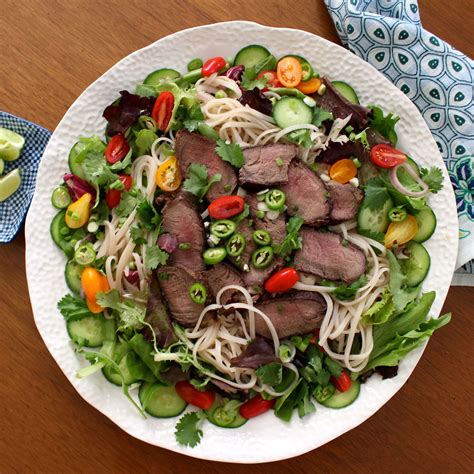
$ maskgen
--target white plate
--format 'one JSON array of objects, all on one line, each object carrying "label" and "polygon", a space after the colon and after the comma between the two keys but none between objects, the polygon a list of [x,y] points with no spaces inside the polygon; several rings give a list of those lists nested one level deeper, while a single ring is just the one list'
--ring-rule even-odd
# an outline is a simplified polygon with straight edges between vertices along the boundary
[{"label": "white plate", "polygon": [[55,212],[50,203],[51,192],[66,171],[68,152],[79,136],[103,134],[105,123],[101,116],[104,108],[116,98],[121,89],[131,90],[151,71],[160,67],[170,67],[184,71],[189,60],[195,57],[232,56],[243,46],[253,43],[265,45],[278,57],[290,52],[307,57],[320,73],[352,83],[363,104],[374,103],[401,116],[397,131],[400,138],[399,147],[408,152],[420,165],[436,165],[444,169],[445,187],[430,200],[438,218],[438,228],[427,244],[433,263],[423,288],[438,292],[431,314],[438,317],[451,280],[457,253],[458,235],[455,200],[441,156],[425,122],[409,99],[372,67],[341,47],[310,33],[291,29],[270,28],[253,23],[240,21],[204,26],[178,32],[124,58],[84,91],[67,112],[56,129],[45,151],[39,170],[34,198],[26,221],[26,266],[30,296],[36,324],[46,346],[71,383],[85,400],[131,435],[148,443],[199,458],[228,462],[253,463],[279,460],[299,455],[318,447],[360,424],[371,416],[398,391],[408,378],[421,356],[422,347],[403,360],[397,377],[384,381],[374,376],[364,385],[356,402],[344,410],[334,410],[318,407],[318,412],[301,420],[296,415],[290,423],[284,423],[270,413],[250,421],[240,429],[232,430],[220,429],[206,422],[202,443],[192,449],[176,444],[174,433],[176,419],[143,419],[123,396],[120,389],[107,382],[100,372],[82,381],[75,377],[76,370],[88,364],[72,350],[62,317],[56,307],[57,302],[68,290],[63,277],[65,257],[50,238],[49,226]]}]

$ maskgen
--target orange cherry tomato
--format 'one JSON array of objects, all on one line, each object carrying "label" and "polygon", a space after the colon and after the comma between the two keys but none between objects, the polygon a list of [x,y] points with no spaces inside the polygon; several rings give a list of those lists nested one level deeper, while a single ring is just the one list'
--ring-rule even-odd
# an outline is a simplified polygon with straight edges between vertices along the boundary
[{"label": "orange cherry tomato", "polygon": [[306,81],[300,82],[298,86],[297,87],[298,90],[307,95],[312,94],[318,91],[321,85],[321,80],[318,78],[314,77]]},{"label": "orange cherry tomato", "polygon": [[296,58],[287,56],[283,58],[278,62],[277,69],[277,77],[280,82],[284,87],[293,88],[297,86],[301,82],[302,74],[302,70],[300,62]]},{"label": "orange cherry tomato", "polygon": [[86,300],[89,310],[94,313],[99,313],[104,309],[97,304],[96,297],[97,293],[102,292],[106,292],[110,290],[107,278],[101,273],[93,267],[85,267],[81,276],[81,285],[86,296]]},{"label": "orange cherry tomato", "polygon": [[391,222],[385,234],[384,240],[384,244],[386,248],[391,248],[395,245],[402,245],[408,242],[414,238],[418,231],[418,224],[415,217],[409,214],[406,219],[400,222]]},{"label": "orange cherry tomato", "polygon": [[294,268],[288,267],[277,272],[270,277],[265,283],[265,290],[271,293],[284,292],[290,289],[298,282],[299,278],[298,272]]},{"label": "orange cherry tomato", "polygon": [[169,91],[164,91],[159,94],[154,105],[152,112],[152,117],[156,122],[158,130],[164,131],[166,130],[170,122],[172,116],[174,105],[174,95]]},{"label": "orange cherry tomato", "polygon": [[171,156],[162,164],[158,168],[156,175],[156,183],[158,187],[162,190],[166,192],[171,192],[176,190],[179,188],[182,179],[176,156]]},{"label": "orange cherry tomato", "polygon": [[353,178],[357,175],[357,168],[351,159],[341,159],[335,163],[331,166],[329,172],[330,178],[342,184],[346,184]]}]

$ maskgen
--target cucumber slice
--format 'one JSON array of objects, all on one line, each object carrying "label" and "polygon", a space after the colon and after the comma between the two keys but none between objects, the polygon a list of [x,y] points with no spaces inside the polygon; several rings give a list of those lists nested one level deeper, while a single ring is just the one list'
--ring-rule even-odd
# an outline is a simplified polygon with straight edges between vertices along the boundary
[{"label": "cucumber slice", "polygon": [[412,240],[419,243],[424,242],[430,238],[434,232],[436,228],[437,224],[437,220],[435,214],[431,208],[426,208],[418,212],[415,216],[418,226],[418,232]]},{"label": "cucumber slice", "polygon": [[69,168],[72,174],[74,174],[83,179],[85,179],[85,175],[81,164],[77,160],[77,158],[80,153],[87,145],[87,143],[83,141],[77,141],[73,146],[70,151],[68,158],[68,162]]},{"label": "cucumber slice", "polygon": [[4,201],[17,191],[21,184],[20,169],[18,168],[11,171],[3,177],[0,178],[0,202]]},{"label": "cucumber slice", "polygon": [[[135,354],[129,352],[123,356],[118,364],[124,378],[124,383],[127,385],[137,382],[136,378],[132,375],[129,369],[128,364],[129,359]],[[105,366],[102,370],[104,377],[110,382],[115,385],[120,386],[122,385],[122,377],[115,371],[113,367],[109,366]]]},{"label": "cucumber slice", "polygon": [[166,68],[162,68],[154,71],[147,76],[143,82],[146,85],[154,86],[159,84],[162,82],[166,81],[180,78],[181,74],[177,71],[173,69]]},{"label": "cucumber slice", "polygon": [[250,45],[241,49],[236,55],[234,61],[234,65],[243,65],[247,69],[252,67],[258,64],[266,59],[271,54],[265,47],[258,45]]},{"label": "cucumber slice", "polygon": [[388,213],[393,207],[393,202],[390,198],[386,200],[381,208],[373,210],[368,207],[364,200],[359,210],[357,220],[359,233],[370,236],[371,233],[385,233],[390,222],[388,217]]},{"label": "cucumber slice", "polygon": [[0,175],[3,174],[5,165],[4,162],[4,160],[0,158]]},{"label": "cucumber slice", "polygon": [[413,241],[407,244],[406,248],[411,257],[406,260],[400,260],[402,268],[406,274],[407,278],[406,282],[408,286],[416,286],[424,280],[430,268],[430,255],[422,244]]},{"label": "cucumber slice", "polygon": [[418,165],[412,158],[408,157],[407,158],[407,163],[411,166],[418,176],[420,176],[420,170]]},{"label": "cucumber slice", "polygon": [[302,70],[302,76],[301,80],[303,81],[307,81],[314,75],[314,71],[309,61],[308,61],[303,57],[296,55],[286,55],[279,59],[283,59],[285,57],[292,57],[298,60],[301,66]]},{"label": "cucumber slice", "polygon": [[353,380],[351,386],[347,392],[341,392],[336,390],[335,394],[326,400],[320,403],[324,406],[331,408],[338,409],[346,407],[353,403],[357,398],[360,392],[360,380]]},{"label": "cucumber slice", "polygon": [[66,282],[69,288],[76,294],[80,294],[82,287],[81,282],[81,278],[83,267],[78,265],[75,261],[71,260],[67,262],[65,270],[65,276]]},{"label": "cucumber slice", "polygon": [[354,89],[348,84],[342,81],[332,81],[332,85],[337,89],[339,93],[349,101],[355,104],[360,104],[360,102],[356,93]]},{"label": "cucumber slice", "polygon": [[0,127],[0,158],[6,161],[13,161],[19,158],[25,142],[25,139],[21,135],[6,128]]},{"label": "cucumber slice", "polygon": [[216,396],[215,400],[212,406],[207,410],[205,412],[209,421],[213,424],[219,427],[226,428],[237,428],[245,424],[248,420],[244,418],[238,413],[234,419],[230,419],[227,413],[222,409],[225,404],[225,400],[221,396]]},{"label": "cucumber slice", "polygon": [[104,322],[104,318],[102,315],[86,316],[79,320],[67,321],[67,330],[70,337],[75,343],[81,344],[87,347],[96,347],[102,345],[103,341],[102,330]]},{"label": "cucumber slice", "polygon": [[147,383],[142,384],[139,391],[139,397],[141,405],[146,412],[152,416],[159,418],[168,418],[178,416],[183,412],[187,405],[187,404],[184,400],[180,398],[175,389],[174,385],[170,386],[166,386],[155,383]]},{"label": "cucumber slice", "polygon": [[312,122],[313,114],[313,110],[300,99],[296,97],[286,96],[276,102],[273,109],[273,118],[278,126],[283,129],[290,126],[297,125],[309,124]]}]

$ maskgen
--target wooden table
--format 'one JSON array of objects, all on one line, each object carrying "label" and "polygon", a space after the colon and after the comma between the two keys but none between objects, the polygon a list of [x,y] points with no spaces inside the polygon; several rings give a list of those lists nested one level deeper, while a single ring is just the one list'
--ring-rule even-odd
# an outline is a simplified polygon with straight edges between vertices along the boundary
[{"label": "wooden table", "polygon": [[[248,19],[268,25],[301,28],[338,43],[338,37],[321,0],[280,1],[228,0],[185,0],[178,2],[72,0],[31,0],[24,2],[1,0],[0,28],[2,45],[0,49],[1,79],[0,108],[54,129],[69,106],[84,88],[124,56],[164,36],[181,29],[209,23],[237,19]],[[248,473],[249,467],[196,460],[145,444],[130,437],[82,400],[65,378],[45,347],[35,327],[29,301],[24,268],[24,239],[21,232],[14,242],[0,246],[0,348],[0,398],[0,472],[110,472],[209,473],[219,472]],[[472,369],[472,308],[474,289],[457,287],[450,290],[444,310],[454,312],[453,321],[433,338],[412,377],[391,401],[363,425],[315,451],[291,460],[257,467],[261,473],[286,472],[473,472]],[[419,0],[424,26],[472,57],[472,3],[467,0]]]}]

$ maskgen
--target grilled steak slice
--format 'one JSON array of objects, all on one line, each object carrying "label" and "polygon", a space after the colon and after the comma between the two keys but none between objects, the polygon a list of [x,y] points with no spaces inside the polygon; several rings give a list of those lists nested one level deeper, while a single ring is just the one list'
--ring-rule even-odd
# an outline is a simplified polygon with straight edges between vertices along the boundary
[{"label": "grilled steak slice", "polygon": [[180,192],[175,198],[167,203],[163,210],[163,218],[162,225],[164,231],[177,237],[178,245],[186,243],[192,246],[188,249],[181,249],[178,247],[170,256],[168,264],[183,268],[194,275],[206,268],[202,258],[202,253],[204,249],[204,230],[202,220],[198,211],[196,198],[192,194],[185,192]]},{"label": "grilled steak slice", "polygon": [[289,165],[288,176],[288,183],[281,188],[286,194],[287,213],[291,216],[297,215],[302,217],[305,223],[309,225],[320,226],[328,223],[331,208],[327,190],[323,182],[312,170],[299,160],[295,160]]},{"label": "grilled steak slice", "polygon": [[270,264],[269,266],[263,269],[257,269],[252,265],[250,265],[250,270],[247,272],[243,272],[242,275],[243,280],[246,287],[251,288],[252,286],[252,293],[260,293],[262,289],[263,284],[268,277],[274,272],[284,266],[284,260],[281,258],[275,258]]},{"label": "grilled steak slice", "polygon": [[271,145],[258,146],[245,149],[243,152],[245,160],[245,165],[239,170],[239,183],[243,185],[266,186],[276,186],[287,182],[288,178],[288,167],[291,161],[297,154],[297,146],[293,144],[269,144]]},{"label": "grilled steak slice", "polygon": [[160,287],[163,295],[174,320],[185,326],[191,327],[195,325],[203,309],[203,305],[193,302],[189,294],[189,289],[196,279],[183,269],[178,267],[168,266],[163,266],[156,270]]},{"label": "grilled steak slice", "polygon": [[358,279],[365,272],[366,266],[366,258],[363,252],[358,248],[351,244],[343,245],[341,237],[337,234],[329,232],[322,232],[305,227],[299,232],[302,239],[302,248],[296,252],[294,260],[295,268],[300,271],[312,274],[321,279],[325,279],[333,281],[342,281],[346,283],[350,283]]},{"label": "grilled steak slice", "polygon": [[364,192],[350,184],[342,184],[332,180],[325,184],[330,193],[330,197],[332,205],[330,219],[332,223],[338,223],[350,220],[356,218],[360,203],[364,196]]},{"label": "grilled steak slice", "polygon": [[[230,285],[236,285],[243,286],[243,282],[239,272],[229,265],[225,263],[221,263],[214,266],[210,269],[202,273],[202,276],[214,297],[215,298],[218,292],[224,287]],[[231,301],[233,296],[238,290],[226,290],[221,297],[221,303],[225,305]]]},{"label": "grilled steak slice", "polygon": [[211,177],[218,173],[222,174],[220,182],[212,184],[205,197],[210,201],[222,196],[232,194],[237,184],[237,176],[232,166],[220,158],[215,151],[216,145],[215,141],[196,133],[192,133],[186,130],[180,130],[176,136],[175,150],[180,165],[181,173],[183,177],[187,176],[187,170],[192,163],[202,164],[207,167],[208,176]]},{"label": "grilled steak slice", "polygon": [[284,213],[280,213],[279,217],[277,219],[273,220],[268,219],[266,216],[262,219],[258,218],[256,214],[258,210],[258,200],[255,194],[248,194],[246,197],[246,201],[249,206],[250,216],[254,222],[255,229],[260,229],[265,230],[271,235],[273,244],[280,244],[286,235],[286,225],[285,220]]},{"label": "grilled steak slice", "polygon": [[[326,305],[324,301],[318,294],[310,292],[302,292],[298,291],[294,293],[284,297],[268,299],[257,305],[257,308],[264,312],[272,322],[280,339],[294,335],[309,333],[318,328],[319,328],[326,309]],[[267,325],[261,317],[256,316],[256,333],[267,338],[271,338],[271,334]]]}]

